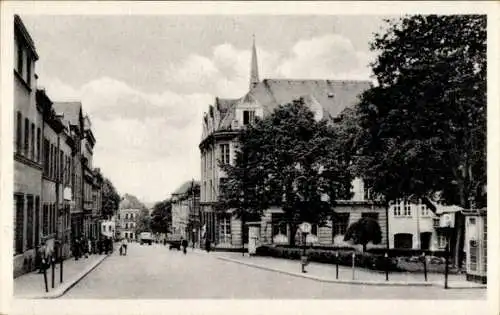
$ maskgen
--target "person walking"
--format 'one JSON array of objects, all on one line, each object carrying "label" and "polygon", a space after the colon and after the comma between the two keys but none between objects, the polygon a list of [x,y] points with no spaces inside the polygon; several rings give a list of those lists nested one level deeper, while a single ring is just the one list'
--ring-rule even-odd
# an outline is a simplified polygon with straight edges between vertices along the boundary
[{"label": "person walking", "polygon": [[205,249],[207,253],[210,252],[211,246],[211,244],[209,238],[206,238],[205,241]]},{"label": "person walking", "polygon": [[79,240],[78,238],[74,238],[73,243],[73,256],[75,257],[75,261],[79,259],[80,255],[80,249]]},{"label": "person walking", "polygon": [[188,241],[186,239],[182,239],[181,241],[181,245],[183,248],[183,253],[185,254],[187,253]]},{"label": "person walking", "polygon": [[128,243],[126,238],[123,238],[121,243],[121,247],[123,248],[124,255],[127,255],[127,244],[128,246],[127,242]]}]

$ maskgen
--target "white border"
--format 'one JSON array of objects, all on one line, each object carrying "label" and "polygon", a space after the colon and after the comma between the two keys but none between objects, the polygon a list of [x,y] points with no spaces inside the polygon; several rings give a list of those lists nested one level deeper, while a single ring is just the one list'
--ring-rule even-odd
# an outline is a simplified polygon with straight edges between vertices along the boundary
[{"label": "white border", "polygon": [[[94,314],[166,314],[231,313],[254,314],[320,314],[331,313],[408,314],[498,314],[498,257],[500,237],[498,233],[499,179],[499,125],[497,121],[499,117],[499,34],[500,25],[498,5],[494,2],[308,2],[160,2],[113,1],[109,2],[85,1],[76,2],[62,1],[2,1],[1,6],[1,62],[2,67],[1,120],[1,184],[0,198],[1,202],[2,242],[1,265],[2,275],[0,288],[1,296],[0,305],[2,313]],[[217,14],[232,15],[236,14],[297,15],[358,15],[369,14],[386,15],[408,13],[435,13],[444,14],[473,13],[488,14],[488,172],[489,244],[488,261],[489,271],[488,308],[484,301],[469,301],[337,300],[328,301],[268,300],[102,300],[48,300],[44,301],[12,300],[12,245],[12,203],[13,169],[12,154],[13,150],[12,135],[13,73],[11,69],[13,51],[12,30],[14,12],[23,15],[33,14],[56,15],[112,15],[135,14],[145,15],[204,14]]]}]

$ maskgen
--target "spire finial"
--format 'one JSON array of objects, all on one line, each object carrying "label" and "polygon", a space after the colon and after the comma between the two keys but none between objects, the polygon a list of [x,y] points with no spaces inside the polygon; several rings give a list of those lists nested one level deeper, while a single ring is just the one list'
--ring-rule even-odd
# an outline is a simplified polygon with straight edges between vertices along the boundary
[{"label": "spire finial", "polygon": [[250,71],[250,86],[249,88],[251,89],[259,83],[259,79],[258,66],[256,49],[255,40],[255,34],[252,34],[253,43],[252,44],[251,68]]}]

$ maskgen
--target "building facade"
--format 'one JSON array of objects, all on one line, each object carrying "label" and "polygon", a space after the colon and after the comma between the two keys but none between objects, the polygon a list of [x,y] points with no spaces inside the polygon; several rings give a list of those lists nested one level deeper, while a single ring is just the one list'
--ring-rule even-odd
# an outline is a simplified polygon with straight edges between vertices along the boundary
[{"label": "building facade", "polygon": [[[39,59],[34,43],[20,17],[15,14],[14,21],[15,58],[14,71],[14,160],[14,245],[13,272],[15,277],[34,269],[41,260],[41,253],[38,249],[44,244],[44,255],[65,258],[71,255],[71,238],[81,236],[83,229],[83,183],[81,142],[84,137],[82,107],[80,102],[58,103],[51,100],[44,89],[38,89],[34,63]],[[99,207],[101,178],[93,178],[93,191],[90,198],[94,198],[92,213],[98,215]]]},{"label": "building facade", "polygon": [[14,111],[14,185],[13,189],[14,209],[14,240],[13,244],[14,254],[13,264],[14,270],[14,276],[33,270],[35,266],[35,256],[37,247],[40,241],[42,182],[42,165],[41,142],[43,124],[42,111],[36,104],[36,87],[35,64],[39,58],[33,41],[20,18],[16,15],[14,19]]},{"label": "building facade", "polygon": [[118,238],[125,238],[129,240],[135,240],[137,236],[136,233],[136,221],[140,213],[140,209],[126,208],[121,208],[118,210],[117,231]]},{"label": "building facade", "polygon": [[[326,119],[333,121],[343,110],[354,105],[357,101],[360,94],[372,86],[369,81],[308,80],[270,79],[259,80],[255,42],[252,49],[249,91],[243,97],[236,99],[224,99],[216,97],[214,105],[210,105],[203,118],[202,140],[199,146],[201,157],[201,221],[206,231],[206,235],[217,247],[236,248],[243,246],[248,240],[248,227],[228,211],[222,213],[214,211],[214,206],[217,202],[220,188],[224,183],[226,177],[219,164],[234,163],[235,153],[238,148],[237,136],[242,128],[253,123],[256,117],[265,117],[281,104],[286,104],[302,98],[317,120]],[[330,245],[344,233],[348,225],[364,216],[369,216],[378,220],[383,232],[383,245],[386,241],[386,211],[367,198],[362,179],[357,179],[352,183],[354,196],[351,200],[339,201],[334,211],[338,214],[322,227],[313,227],[313,235],[311,239],[316,243]],[[266,211],[260,221],[259,241],[265,243],[275,243],[284,242],[291,237],[289,224],[283,222],[283,214],[281,209],[273,208]]]},{"label": "building facade", "polygon": [[178,188],[171,196],[172,208],[172,222],[171,231],[173,234],[180,235],[187,240],[196,244],[200,244],[201,234],[201,222],[199,202],[200,198],[200,186],[199,182],[193,180],[185,183]]}]

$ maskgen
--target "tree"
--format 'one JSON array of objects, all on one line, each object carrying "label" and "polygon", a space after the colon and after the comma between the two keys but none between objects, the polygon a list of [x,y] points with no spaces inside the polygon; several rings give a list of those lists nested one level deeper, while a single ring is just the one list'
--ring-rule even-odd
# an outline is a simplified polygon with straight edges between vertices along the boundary
[{"label": "tree", "polygon": [[153,206],[153,210],[151,214],[151,228],[153,232],[158,233],[168,233],[170,229],[172,218],[172,207],[170,198],[162,201],[158,202]]},{"label": "tree", "polygon": [[301,99],[285,105],[281,105],[268,116],[247,127],[239,137],[240,148],[237,153],[235,165],[222,165],[227,175],[227,181],[221,193],[220,204],[221,209],[234,209],[237,215],[247,214],[261,217],[264,210],[273,205],[283,208],[285,219],[291,229],[290,245],[294,245],[297,226],[304,221],[321,224],[331,215],[335,200],[351,197],[351,178],[348,168],[348,162],[337,143],[335,130],[326,120],[315,121],[314,116]]},{"label": "tree", "polygon": [[347,230],[344,237],[344,241],[352,240],[354,244],[362,244],[364,253],[366,251],[366,247],[369,242],[371,242],[374,244],[380,244],[382,238],[382,234],[381,229],[377,221],[371,218],[362,218],[357,221],[351,224]]},{"label": "tree", "polygon": [[[370,181],[370,186],[386,203],[395,198],[420,198],[433,197],[438,193],[445,202],[467,208],[475,205],[481,207],[486,205],[486,70],[486,17],[474,15],[420,16],[422,15],[404,17],[398,20],[387,20],[388,28],[384,33],[376,34],[371,49],[380,53],[372,68],[378,84],[364,93],[357,109],[362,133],[358,136],[357,151],[359,155],[355,164],[358,172]],[[459,267],[462,261],[464,225],[463,217],[458,216],[453,236],[453,246],[455,254],[455,262]]]},{"label": "tree", "polygon": [[121,199],[120,195],[118,193],[112,183],[108,178],[104,178],[102,188],[102,214],[105,216],[110,217],[114,215],[118,210]]},{"label": "tree", "polygon": [[136,234],[138,234],[142,232],[150,232],[152,231],[151,226],[151,215],[150,217],[149,212],[150,211],[145,208],[144,208],[140,210],[139,214],[136,219],[136,225],[135,230]]}]

